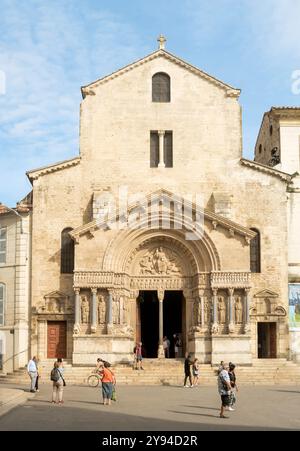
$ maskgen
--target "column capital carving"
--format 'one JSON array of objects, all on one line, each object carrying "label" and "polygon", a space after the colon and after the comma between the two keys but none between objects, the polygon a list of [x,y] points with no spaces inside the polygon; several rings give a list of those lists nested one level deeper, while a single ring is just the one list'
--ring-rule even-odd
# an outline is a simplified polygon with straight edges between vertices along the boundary
[{"label": "column capital carving", "polygon": [[157,293],[158,298],[159,302],[163,302],[164,298],[165,292],[164,290],[158,290]]},{"label": "column capital carving", "polygon": [[217,296],[218,294],[218,288],[213,288],[212,290],[213,296]]},{"label": "column capital carving", "polygon": [[165,134],[165,130],[158,130],[158,135],[160,136],[164,136]]},{"label": "column capital carving", "polygon": [[91,288],[92,295],[93,294],[97,294],[98,289],[95,287]]},{"label": "column capital carving", "polygon": [[80,293],[80,288],[74,288],[74,290],[75,294],[79,295]]},{"label": "column capital carving", "polygon": [[235,289],[231,287],[229,289],[228,287],[228,292],[230,297],[232,297],[234,294]]},{"label": "column capital carving", "polygon": [[245,288],[244,290],[246,295],[249,296],[249,295],[251,291],[251,289],[249,288]]}]

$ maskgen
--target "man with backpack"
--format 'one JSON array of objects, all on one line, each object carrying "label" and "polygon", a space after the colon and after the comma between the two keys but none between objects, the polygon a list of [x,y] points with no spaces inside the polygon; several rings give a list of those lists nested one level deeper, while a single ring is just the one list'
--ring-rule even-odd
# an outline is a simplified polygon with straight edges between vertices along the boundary
[{"label": "man with backpack", "polygon": [[231,402],[231,387],[230,378],[228,373],[229,369],[229,367],[228,363],[223,363],[223,370],[221,370],[218,376],[218,390],[221,397],[221,403],[220,418],[228,418],[224,415],[224,411],[230,406]]}]

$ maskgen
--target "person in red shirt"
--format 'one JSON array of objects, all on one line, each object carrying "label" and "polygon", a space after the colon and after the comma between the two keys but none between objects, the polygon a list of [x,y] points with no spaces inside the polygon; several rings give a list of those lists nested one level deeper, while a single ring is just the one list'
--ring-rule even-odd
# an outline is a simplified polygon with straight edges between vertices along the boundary
[{"label": "person in red shirt", "polygon": [[106,362],[104,362],[104,366],[102,371],[100,371],[100,375],[102,375],[102,387],[103,405],[111,405],[111,401],[113,393],[113,389],[116,382],[116,380],[114,374],[110,369],[110,363]]}]

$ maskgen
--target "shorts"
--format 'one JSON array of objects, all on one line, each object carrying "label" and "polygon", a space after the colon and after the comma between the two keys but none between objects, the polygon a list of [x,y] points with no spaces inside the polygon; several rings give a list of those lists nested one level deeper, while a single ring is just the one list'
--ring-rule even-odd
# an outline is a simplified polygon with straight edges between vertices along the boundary
[{"label": "shorts", "polygon": [[222,405],[223,407],[227,407],[231,405],[231,396],[229,395],[221,395]]},{"label": "shorts", "polygon": [[137,355],[139,356],[136,356],[136,361],[142,361],[142,359],[143,359],[141,355]]}]

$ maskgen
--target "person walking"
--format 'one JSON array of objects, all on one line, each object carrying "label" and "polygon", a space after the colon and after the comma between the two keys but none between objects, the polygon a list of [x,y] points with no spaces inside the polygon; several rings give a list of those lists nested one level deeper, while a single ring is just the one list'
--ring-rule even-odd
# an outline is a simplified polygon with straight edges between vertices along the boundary
[{"label": "person walking", "polygon": [[136,345],[134,349],[135,359],[135,369],[138,370],[143,370],[142,363],[143,358],[142,353],[142,342],[138,342],[140,343],[136,343]]},{"label": "person walking", "polygon": [[227,363],[223,363],[223,370],[219,373],[218,378],[218,390],[221,397],[221,401],[220,418],[227,418],[224,414],[225,409],[229,407],[230,406],[231,398],[231,389],[230,378],[228,373],[229,369],[229,365]]},{"label": "person walking", "polygon": [[64,371],[62,359],[56,359],[58,360],[54,363],[54,367],[51,372],[51,379],[53,383],[52,399],[52,403],[55,404],[60,404],[60,405],[64,403],[63,398],[63,389],[66,384],[63,375]]},{"label": "person walking", "polygon": [[229,366],[229,372],[228,372],[230,380],[231,388],[231,394],[230,405],[228,410],[230,411],[234,411],[235,410],[236,398],[236,394],[238,391],[238,387],[236,382],[235,365],[232,363],[230,363]]},{"label": "person walking", "polygon": [[199,377],[199,362],[197,358],[196,358],[193,363],[192,367],[193,377],[193,385],[196,386],[198,385]]},{"label": "person walking", "polygon": [[111,405],[111,402],[113,394],[114,387],[116,383],[115,375],[114,374],[110,369],[110,363],[106,362],[104,362],[104,366],[101,372],[100,373],[102,376],[102,389],[103,405]]},{"label": "person walking", "polygon": [[187,353],[186,353],[185,357],[184,366],[185,377],[184,382],[184,387],[188,387],[187,383],[187,379],[189,379],[190,385],[190,387],[193,387],[191,372],[191,364],[192,366],[191,358],[191,354]]},{"label": "person walking", "polygon": [[30,391],[31,393],[35,393],[36,389],[36,382],[38,373],[37,366],[37,358],[34,356],[28,363],[27,367],[27,371],[29,376],[31,380],[31,384]]}]

